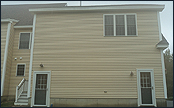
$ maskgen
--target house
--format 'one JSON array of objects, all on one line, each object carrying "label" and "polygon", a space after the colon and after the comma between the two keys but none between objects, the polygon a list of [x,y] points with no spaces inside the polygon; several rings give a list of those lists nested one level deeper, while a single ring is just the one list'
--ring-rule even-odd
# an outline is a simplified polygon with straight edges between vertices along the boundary
[{"label": "house", "polygon": [[[165,6],[163,5],[145,4],[113,5],[95,6],[68,6],[65,4],[33,5],[7,6],[1,6],[1,91],[1,99],[11,99],[15,100],[15,105],[45,106],[49,107],[52,103],[53,106],[88,106],[98,107],[111,106],[137,107],[148,106],[166,106],[166,100],[167,96],[163,50],[168,47],[168,43],[164,36],[161,33],[160,19],[159,15],[163,10]],[[8,14],[7,9],[11,12],[16,8],[20,8],[21,12],[19,15],[8,17],[2,17]],[[29,12],[24,12],[25,8]],[[26,17],[29,13],[31,17]]]}]

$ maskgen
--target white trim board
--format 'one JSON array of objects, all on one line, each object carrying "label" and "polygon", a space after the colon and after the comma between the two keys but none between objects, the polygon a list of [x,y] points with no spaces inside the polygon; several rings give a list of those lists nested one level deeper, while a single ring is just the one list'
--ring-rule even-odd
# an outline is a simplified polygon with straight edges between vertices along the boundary
[{"label": "white trim board", "polygon": [[32,28],[34,26],[32,25],[29,25],[25,26],[14,26],[14,28]]},{"label": "white trim board", "polygon": [[4,54],[3,68],[2,73],[1,86],[1,96],[3,96],[4,87],[5,75],[6,71],[6,67],[8,52],[8,48],[10,36],[11,24],[12,23],[8,23],[7,32],[6,38],[6,42]]},{"label": "white trim board", "polygon": [[167,99],[167,89],[166,82],[165,69],[164,58],[163,51],[164,50],[160,49],[161,55],[161,63],[162,67],[163,79],[164,93],[165,99]]},{"label": "white trim board", "polygon": [[130,5],[110,5],[100,6],[102,5],[98,6],[71,6],[67,7],[55,8],[45,8],[33,9],[29,9],[30,12],[41,12],[56,11],[76,11],[91,10],[89,11],[98,10],[109,10],[113,9],[111,10],[115,9],[117,10],[121,9],[119,10],[128,9],[139,9],[137,10],[145,9],[149,9],[154,10],[152,9],[162,11],[164,9],[165,5],[151,5],[153,4],[149,5],[144,5],[138,4],[134,5],[136,4],[132,5],[132,4]]},{"label": "white trim board", "polygon": [[27,95],[28,99],[30,97],[30,93],[31,83],[31,77],[32,69],[33,55],[34,39],[35,33],[36,16],[36,15],[35,13],[33,20],[33,25],[32,36],[32,40],[30,54],[30,58],[29,71],[28,85],[28,90]]},{"label": "white trim board", "polygon": [[159,35],[159,40],[161,41],[162,40],[161,29],[160,16],[160,14],[158,10],[157,13],[157,17],[158,23]]},{"label": "white trim board", "polygon": [[1,22],[12,22],[10,23],[14,22],[18,22],[19,20],[12,19],[8,18],[9,19],[1,19]]}]

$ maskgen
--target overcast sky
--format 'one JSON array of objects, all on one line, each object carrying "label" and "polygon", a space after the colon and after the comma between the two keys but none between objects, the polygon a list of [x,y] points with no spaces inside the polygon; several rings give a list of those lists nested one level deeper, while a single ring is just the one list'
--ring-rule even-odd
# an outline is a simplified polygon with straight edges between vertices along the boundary
[{"label": "overcast sky", "polygon": [[[82,6],[97,5],[110,5],[127,4],[164,4],[165,6],[164,10],[160,13],[161,27],[161,31],[166,38],[169,43],[169,48],[171,51],[172,54],[173,52],[173,1],[82,1]],[[55,3],[67,3],[67,6],[78,6],[80,5],[80,1],[1,1],[1,5],[7,5],[24,4],[38,4]]]}]

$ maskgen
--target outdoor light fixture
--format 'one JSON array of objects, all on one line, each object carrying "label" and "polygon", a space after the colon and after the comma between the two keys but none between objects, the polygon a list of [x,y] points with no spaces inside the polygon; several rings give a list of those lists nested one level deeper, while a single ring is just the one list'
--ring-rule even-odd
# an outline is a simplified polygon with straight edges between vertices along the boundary
[{"label": "outdoor light fixture", "polygon": [[133,76],[134,75],[132,71],[130,72],[130,76]]},{"label": "outdoor light fixture", "polygon": [[40,67],[44,67],[44,66],[41,62]]}]

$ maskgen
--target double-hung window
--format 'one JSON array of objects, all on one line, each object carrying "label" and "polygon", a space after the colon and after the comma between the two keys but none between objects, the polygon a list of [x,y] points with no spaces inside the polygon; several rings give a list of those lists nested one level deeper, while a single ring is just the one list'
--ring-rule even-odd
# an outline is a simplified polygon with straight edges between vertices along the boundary
[{"label": "double-hung window", "polygon": [[31,37],[31,33],[20,33],[19,45],[19,49],[30,49],[30,43]]},{"label": "double-hung window", "polygon": [[25,66],[27,65],[23,64],[17,64],[17,69],[16,76],[24,76],[25,72]]},{"label": "double-hung window", "polygon": [[136,19],[136,15],[134,14],[112,14],[107,15],[104,15],[104,36],[136,36],[137,34]]}]

